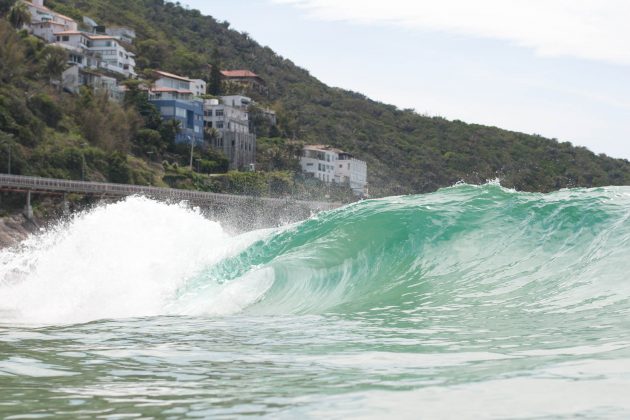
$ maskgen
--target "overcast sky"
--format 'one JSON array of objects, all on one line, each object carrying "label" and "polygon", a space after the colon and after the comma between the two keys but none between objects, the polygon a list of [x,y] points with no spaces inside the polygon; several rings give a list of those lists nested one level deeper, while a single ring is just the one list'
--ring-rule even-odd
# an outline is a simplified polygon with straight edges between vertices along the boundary
[{"label": "overcast sky", "polygon": [[254,39],[293,61],[327,84],[361,92],[371,98],[423,113],[542,135],[584,146],[598,153],[630,159],[630,9],[630,0],[241,0],[189,0],[183,2],[218,19],[229,21],[234,29],[249,33]]}]

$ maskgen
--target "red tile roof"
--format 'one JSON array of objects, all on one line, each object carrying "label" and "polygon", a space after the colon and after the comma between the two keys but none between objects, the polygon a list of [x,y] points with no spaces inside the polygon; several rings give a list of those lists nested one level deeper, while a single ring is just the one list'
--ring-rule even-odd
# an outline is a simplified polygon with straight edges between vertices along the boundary
[{"label": "red tile roof", "polygon": [[222,69],[221,74],[226,77],[239,78],[260,78],[258,75],[248,70],[223,70]]},{"label": "red tile roof", "polygon": [[155,73],[158,75],[169,78],[180,80],[188,82],[193,82],[193,81],[185,77],[184,77],[170,73],[156,70]]}]

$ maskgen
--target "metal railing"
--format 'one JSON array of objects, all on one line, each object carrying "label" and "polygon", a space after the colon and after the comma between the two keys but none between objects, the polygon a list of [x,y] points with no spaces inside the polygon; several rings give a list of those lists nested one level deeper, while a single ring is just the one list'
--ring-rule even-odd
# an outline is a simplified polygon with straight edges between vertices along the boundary
[{"label": "metal railing", "polygon": [[330,210],[339,207],[340,203],[315,202],[307,201],[226,194],[155,187],[147,186],[66,180],[16,175],[0,174],[0,189],[8,189],[22,191],[83,194],[107,197],[118,197],[136,195],[144,196],[160,200],[193,202],[197,204],[215,204],[234,205],[256,201],[274,206],[300,205],[314,211]]}]

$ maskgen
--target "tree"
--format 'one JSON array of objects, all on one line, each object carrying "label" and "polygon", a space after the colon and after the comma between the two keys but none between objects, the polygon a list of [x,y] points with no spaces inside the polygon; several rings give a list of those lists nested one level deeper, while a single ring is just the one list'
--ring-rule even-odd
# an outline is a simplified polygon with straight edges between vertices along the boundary
[{"label": "tree", "polygon": [[10,23],[17,29],[21,29],[25,25],[31,23],[31,15],[26,4],[22,2],[19,2],[11,7],[8,17]]},{"label": "tree", "polygon": [[15,31],[6,21],[0,20],[0,82],[7,83],[22,76],[25,70],[25,58],[24,49],[20,43]]},{"label": "tree", "polygon": [[141,90],[140,87],[141,82],[137,80],[127,80],[123,82],[127,89],[124,98],[124,105],[128,108],[135,108],[138,113],[143,117],[146,129],[159,130],[162,120],[159,109],[149,101],[148,94],[145,90]]},{"label": "tree", "polygon": [[153,153],[157,159],[165,151],[166,147],[161,135],[158,131],[146,128],[138,130],[134,138],[134,148],[137,154],[153,155]]},{"label": "tree", "polygon": [[16,0],[0,0],[0,16],[4,16],[8,14],[16,2]]},{"label": "tree", "polygon": [[215,49],[212,55],[212,60],[210,74],[210,78],[208,86],[208,93],[212,95],[218,96],[222,94],[222,83],[221,66],[221,62],[219,57],[218,50]]},{"label": "tree", "polygon": [[48,77],[51,84],[54,84],[55,81],[59,83],[59,87],[61,88],[61,78],[67,64],[68,58],[66,51],[57,47],[48,46],[42,51],[43,63],[43,71]]},{"label": "tree", "polygon": [[175,145],[175,140],[177,135],[181,130],[181,121],[174,119],[170,119],[163,122],[161,126],[159,131],[163,139],[168,146],[169,150],[173,150]]}]

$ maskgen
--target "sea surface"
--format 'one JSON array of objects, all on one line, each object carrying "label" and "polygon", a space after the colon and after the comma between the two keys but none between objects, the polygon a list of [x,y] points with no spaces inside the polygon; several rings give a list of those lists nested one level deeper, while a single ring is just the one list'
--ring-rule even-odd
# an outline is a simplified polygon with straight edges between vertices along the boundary
[{"label": "sea surface", "polygon": [[49,418],[229,418],[247,416],[278,418],[402,418],[503,419],[630,418],[630,187],[565,190],[549,194],[520,193],[490,184],[482,186],[458,185],[431,194],[362,201],[286,227],[234,234],[185,205],[165,204],[138,197],[90,210],[0,253],[0,419]]}]

